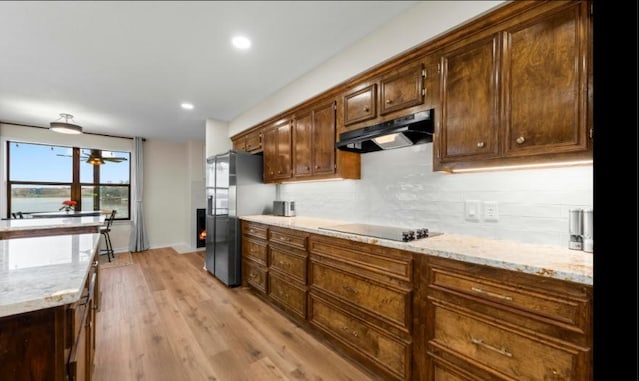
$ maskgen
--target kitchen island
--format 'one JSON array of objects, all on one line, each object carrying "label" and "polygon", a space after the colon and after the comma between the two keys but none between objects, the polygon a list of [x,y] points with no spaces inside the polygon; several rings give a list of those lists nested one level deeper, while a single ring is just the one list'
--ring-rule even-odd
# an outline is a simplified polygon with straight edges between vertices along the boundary
[{"label": "kitchen island", "polygon": [[100,233],[90,233],[7,239],[0,242],[0,328],[0,347],[7,349],[0,351],[0,372],[7,381],[20,379],[41,380],[90,379],[95,337],[95,312],[97,305],[95,298],[98,291],[99,274],[97,257]]},{"label": "kitchen island", "polygon": [[585,381],[592,380],[593,302],[593,254],[549,245],[540,245],[446,233],[409,241],[359,234],[378,230],[393,231],[398,230],[357,223],[358,229],[345,229],[354,225],[344,221],[314,218],[256,215],[242,217],[243,285],[248,286],[255,294],[316,335],[328,340],[340,351],[386,380],[422,380],[555,379]]},{"label": "kitchen island", "polygon": [[44,236],[66,234],[99,233],[99,229],[104,223],[106,216],[103,214],[88,216],[74,217],[38,218],[14,219],[0,220],[0,240],[11,238]]}]

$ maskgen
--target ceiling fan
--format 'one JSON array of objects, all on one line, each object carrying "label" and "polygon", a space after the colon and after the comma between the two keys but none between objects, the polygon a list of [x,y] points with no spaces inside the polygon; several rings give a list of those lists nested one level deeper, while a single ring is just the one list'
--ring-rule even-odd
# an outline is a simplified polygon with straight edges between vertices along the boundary
[{"label": "ceiling fan", "polygon": [[[120,157],[104,156],[102,154],[103,151],[98,149],[91,149],[89,154],[86,153],[86,150],[82,150],[80,158],[87,163],[95,165],[101,165],[106,163],[104,162],[110,162],[119,163],[128,159],[124,157]],[[72,155],[67,155],[57,154],[57,156],[70,157]]]}]

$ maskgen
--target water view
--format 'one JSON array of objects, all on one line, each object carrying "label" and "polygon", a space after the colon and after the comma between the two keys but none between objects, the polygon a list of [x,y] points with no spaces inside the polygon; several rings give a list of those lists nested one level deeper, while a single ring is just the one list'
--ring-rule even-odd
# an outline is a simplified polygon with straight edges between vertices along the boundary
[{"label": "water view", "polygon": [[[12,212],[16,212],[20,211],[24,213],[45,212],[54,212],[60,209],[63,201],[68,200],[68,197],[45,197],[33,198],[13,197],[11,201],[12,205]],[[106,199],[100,201],[100,209],[104,209],[108,210],[112,209],[116,209],[116,218],[128,218],[128,199],[120,198],[112,200]],[[83,210],[93,210],[93,197],[83,197],[82,202]]]}]

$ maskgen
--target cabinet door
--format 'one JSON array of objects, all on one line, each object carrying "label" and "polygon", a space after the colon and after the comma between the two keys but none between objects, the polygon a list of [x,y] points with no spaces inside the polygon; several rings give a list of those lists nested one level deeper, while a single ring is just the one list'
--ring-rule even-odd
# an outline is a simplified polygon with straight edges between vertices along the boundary
[{"label": "cabinet door", "polygon": [[310,110],[302,114],[297,115],[294,124],[293,144],[294,160],[294,176],[298,177],[303,176],[308,176],[312,174],[312,154],[313,144],[312,140],[313,120],[313,112]]},{"label": "cabinet door", "polygon": [[292,128],[290,120],[287,119],[276,125],[276,165],[274,177],[276,179],[286,179],[291,177],[292,157],[291,153],[292,139]]},{"label": "cabinet door", "polygon": [[569,8],[540,15],[524,23],[519,24],[504,32],[503,38],[504,52],[504,93],[506,117],[505,156],[517,156],[567,152],[585,150],[587,142],[586,126],[587,84],[585,65],[587,61],[586,28],[583,21],[589,18],[582,15],[587,12],[587,4],[576,2]]},{"label": "cabinet door", "polygon": [[376,83],[363,86],[359,86],[343,95],[344,105],[344,125],[347,126],[356,123],[361,122],[375,118],[377,116],[376,103],[377,86]]},{"label": "cabinet door", "polygon": [[384,115],[395,111],[422,104],[424,100],[423,83],[425,75],[422,64],[420,64],[389,74],[382,78],[380,89],[380,115]]},{"label": "cabinet door", "polygon": [[246,140],[244,136],[241,137],[237,138],[236,138],[232,140],[232,149],[236,151],[245,151],[246,149]]},{"label": "cabinet door", "polygon": [[493,36],[455,48],[444,53],[442,57],[441,103],[442,107],[440,138],[440,152],[442,161],[459,160],[473,157],[488,158],[498,156],[499,108],[499,95],[497,79],[499,42],[498,35]]},{"label": "cabinet door", "polygon": [[331,101],[320,105],[313,110],[313,123],[312,138],[313,146],[312,150],[313,154],[312,169],[314,175],[323,174],[330,174],[334,173],[335,167],[335,155],[336,151],[335,147],[336,135],[336,120],[335,101]]},{"label": "cabinet door", "polygon": [[273,182],[275,177],[276,172],[277,160],[277,133],[275,128],[269,128],[264,130],[263,139],[264,144],[263,153],[263,176],[264,182]]},{"label": "cabinet door", "polygon": [[245,141],[245,151],[253,153],[260,152],[262,151],[262,130],[258,130],[250,133],[246,136]]},{"label": "cabinet door", "polygon": [[291,177],[292,161],[291,149],[292,143],[292,127],[291,118],[283,118],[272,125],[264,129],[263,136],[263,166],[264,170],[263,175],[265,182],[273,182]]}]

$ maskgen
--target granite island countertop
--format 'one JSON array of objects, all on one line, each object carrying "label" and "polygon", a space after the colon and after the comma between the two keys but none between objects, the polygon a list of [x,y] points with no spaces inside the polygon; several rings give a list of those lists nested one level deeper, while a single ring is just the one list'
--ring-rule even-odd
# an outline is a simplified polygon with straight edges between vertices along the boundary
[{"label": "granite island countertop", "polygon": [[445,233],[437,236],[406,242],[396,241],[326,230],[320,228],[354,222],[329,219],[323,219],[299,216],[295,217],[284,217],[268,215],[253,215],[239,217],[244,220],[303,231],[311,233],[345,239],[418,253],[457,260],[465,262],[489,266],[589,285],[593,285],[593,254],[557,246],[524,243],[515,241],[484,238],[480,237]]},{"label": "granite island countertop", "polygon": [[0,240],[0,317],[38,310],[77,302],[80,297],[100,242],[100,234],[96,233],[49,236]]},{"label": "granite island countertop", "polygon": [[24,230],[46,229],[57,228],[68,228],[98,226],[104,225],[105,215],[99,215],[97,216],[69,217],[47,218],[36,218],[14,219],[0,220],[0,232],[8,232]]}]

